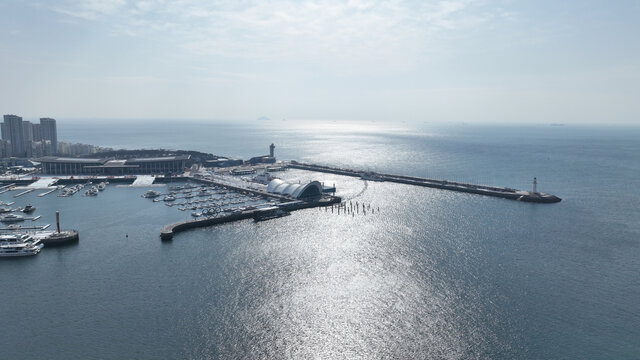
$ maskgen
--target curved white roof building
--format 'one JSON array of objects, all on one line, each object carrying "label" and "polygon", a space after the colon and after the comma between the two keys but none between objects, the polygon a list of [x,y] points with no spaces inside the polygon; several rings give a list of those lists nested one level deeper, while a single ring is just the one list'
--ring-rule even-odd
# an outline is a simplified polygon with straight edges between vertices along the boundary
[{"label": "curved white roof building", "polygon": [[267,192],[272,193],[288,196],[297,199],[319,196],[322,194],[322,187],[321,183],[317,181],[313,181],[307,184],[289,183],[284,181],[280,179],[275,179],[270,181],[267,188]]}]

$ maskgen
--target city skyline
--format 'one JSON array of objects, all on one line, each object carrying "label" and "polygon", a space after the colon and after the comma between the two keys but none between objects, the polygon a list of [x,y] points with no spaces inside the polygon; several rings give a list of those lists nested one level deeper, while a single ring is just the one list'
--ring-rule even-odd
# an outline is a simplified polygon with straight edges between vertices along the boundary
[{"label": "city skyline", "polygon": [[602,2],[569,1],[560,3],[548,1],[529,3],[506,1],[485,2],[468,0],[415,2],[405,1],[292,2],[279,0],[271,3],[185,0],[180,2],[111,0],[99,1],[24,2],[9,0],[0,4],[3,82],[0,86],[0,107],[6,113],[19,113],[31,118],[37,114],[56,114],[55,118],[127,118],[254,120],[264,115],[272,119],[361,120],[432,122],[562,123],[639,123],[640,106],[634,97],[640,90],[640,47],[637,41],[640,4],[634,1]]},{"label": "city skyline", "polygon": [[3,121],[0,125],[2,136],[2,140],[0,144],[0,157],[27,157],[49,155],[54,155],[58,153],[57,129],[55,118],[40,118],[38,124],[25,120],[20,116],[13,114],[4,114]]}]

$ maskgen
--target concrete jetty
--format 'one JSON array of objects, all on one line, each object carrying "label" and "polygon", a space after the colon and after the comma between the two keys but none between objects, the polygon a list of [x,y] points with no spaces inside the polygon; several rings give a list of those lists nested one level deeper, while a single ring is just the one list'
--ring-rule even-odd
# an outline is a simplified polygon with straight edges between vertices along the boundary
[{"label": "concrete jetty", "polygon": [[519,190],[503,187],[497,187],[457,182],[416,177],[392,174],[362,171],[325,166],[291,161],[287,167],[298,169],[342,175],[367,179],[374,179],[377,181],[386,181],[411,185],[427,187],[453,191],[477,194],[527,202],[542,203],[553,203],[560,202],[561,198],[551,194]]},{"label": "concrete jetty", "polygon": [[48,236],[42,238],[41,241],[46,247],[51,247],[67,245],[77,243],[79,242],[79,234],[77,230],[63,230],[59,232],[53,232]]},{"label": "concrete jetty", "polygon": [[[261,209],[253,209],[255,210],[240,211],[227,215],[223,216],[200,219],[182,221],[165,226],[162,230],[160,236],[162,240],[171,240],[176,233],[190,229],[202,227],[206,227],[231,222],[253,218],[254,214]],[[343,200],[339,197],[326,197],[315,201],[293,201],[287,198],[289,202],[281,204],[280,207],[287,211],[291,211],[316,207],[329,206],[336,203],[339,203]]]}]

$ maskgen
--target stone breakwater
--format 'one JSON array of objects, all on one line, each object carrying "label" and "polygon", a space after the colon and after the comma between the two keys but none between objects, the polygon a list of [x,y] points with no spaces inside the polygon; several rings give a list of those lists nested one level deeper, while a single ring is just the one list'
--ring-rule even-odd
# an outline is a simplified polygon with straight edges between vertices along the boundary
[{"label": "stone breakwater", "polygon": [[400,175],[374,172],[369,172],[303,163],[293,161],[287,165],[291,168],[320,172],[330,173],[347,176],[362,178],[366,180],[385,181],[432,188],[483,195],[527,202],[540,203],[556,203],[561,201],[561,198],[551,194],[519,190],[503,187],[497,187],[432,179]]}]

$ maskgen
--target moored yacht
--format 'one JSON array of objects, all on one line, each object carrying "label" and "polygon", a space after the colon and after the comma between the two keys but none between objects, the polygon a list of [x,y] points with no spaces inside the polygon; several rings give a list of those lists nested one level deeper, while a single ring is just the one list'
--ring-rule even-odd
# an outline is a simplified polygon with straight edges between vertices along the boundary
[{"label": "moored yacht", "polygon": [[39,253],[43,246],[43,244],[39,244],[35,245],[28,243],[18,243],[14,244],[0,245],[0,257],[7,257],[26,256],[35,255]]},{"label": "moored yacht", "polygon": [[38,239],[34,239],[27,234],[11,234],[9,235],[0,235],[0,257],[7,257],[26,256],[35,255],[39,253],[43,246]]},{"label": "moored yacht", "polygon": [[25,219],[23,216],[19,215],[12,214],[8,214],[1,217],[0,218],[0,222],[8,223],[19,222],[24,221]]}]

